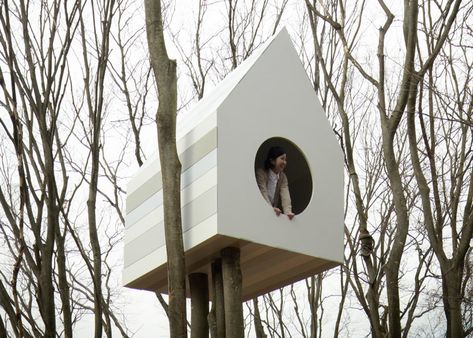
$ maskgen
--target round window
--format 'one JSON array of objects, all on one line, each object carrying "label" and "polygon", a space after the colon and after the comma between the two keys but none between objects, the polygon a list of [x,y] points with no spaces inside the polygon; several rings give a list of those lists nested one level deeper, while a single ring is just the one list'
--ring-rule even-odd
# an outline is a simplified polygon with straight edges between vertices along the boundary
[{"label": "round window", "polygon": [[[262,175],[257,173],[263,170],[268,173],[272,165],[277,163],[271,157],[278,157],[284,152],[286,161],[283,171],[287,177],[288,185],[292,208],[292,212],[297,215],[304,211],[310,201],[312,195],[313,185],[310,169],[306,159],[301,150],[292,142],[287,139],[280,137],[273,137],[263,142],[256,153],[254,167],[257,184],[261,185],[266,183],[257,181],[262,179]],[[282,202],[280,196],[276,196],[275,200],[279,200],[278,207],[282,207]],[[268,194],[268,189],[264,190],[260,188],[262,194]],[[267,196],[263,196],[267,200],[272,200]],[[263,177],[268,177],[268,175],[263,175]]]}]

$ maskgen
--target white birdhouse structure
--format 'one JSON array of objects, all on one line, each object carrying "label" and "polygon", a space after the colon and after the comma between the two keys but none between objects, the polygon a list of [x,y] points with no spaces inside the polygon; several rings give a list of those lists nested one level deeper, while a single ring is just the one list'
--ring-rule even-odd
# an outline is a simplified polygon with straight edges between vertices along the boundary
[{"label": "white birdhouse structure", "polygon": [[[246,300],[341,264],[343,257],[343,161],[339,145],[287,32],[284,28],[229,75],[211,92],[200,101],[178,124],[178,150],[182,166],[181,210],[187,273],[206,272],[211,279],[210,263],[218,257],[221,249],[230,246],[239,247],[241,251],[242,297]],[[167,291],[167,262],[163,220],[163,198],[159,158],[146,162],[129,182],[127,190],[124,271],[123,276],[124,284],[129,287],[163,292]],[[255,169],[262,166],[268,149],[274,145],[283,146],[287,155],[286,173],[295,217],[291,220],[285,215],[277,215],[261,194],[255,178]]]}]

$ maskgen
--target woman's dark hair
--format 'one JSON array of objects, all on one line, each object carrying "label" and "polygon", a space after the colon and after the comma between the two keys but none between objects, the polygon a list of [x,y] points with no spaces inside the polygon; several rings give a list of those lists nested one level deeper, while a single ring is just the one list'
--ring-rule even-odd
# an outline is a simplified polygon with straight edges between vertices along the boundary
[{"label": "woman's dark hair", "polygon": [[287,153],[285,151],[282,147],[278,146],[273,146],[268,151],[266,159],[264,163],[264,168],[267,170],[273,167],[273,165],[271,162],[271,161],[276,159],[280,156]]}]

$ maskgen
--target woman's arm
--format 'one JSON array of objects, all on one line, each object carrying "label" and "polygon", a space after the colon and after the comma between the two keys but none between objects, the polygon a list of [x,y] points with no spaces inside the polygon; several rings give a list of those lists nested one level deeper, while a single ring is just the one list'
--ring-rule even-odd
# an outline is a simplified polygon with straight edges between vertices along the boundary
[{"label": "woman's arm", "polygon": [[281,183],[280,190],[281,203],[284,214],[289,215],[294,215],[292,212],[292,206],[290,194],[288,186],[288,182],[287,177],[284,173],[281,173],[280,176]]}]

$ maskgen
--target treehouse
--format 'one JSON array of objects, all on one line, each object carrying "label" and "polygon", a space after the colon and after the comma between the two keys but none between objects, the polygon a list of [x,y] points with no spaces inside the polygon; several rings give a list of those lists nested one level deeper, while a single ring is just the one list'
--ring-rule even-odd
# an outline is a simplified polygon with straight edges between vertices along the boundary
[{"label": "treehouse", "polygon": [[[229,75],[178,122],[178,151],[182,165],[181,187],[182,221],[187,273],[206,272],[211,279],[210,264],[219,256],[221,249],[231,246],[240,248],[240,261],[242,273],[242,299],[246,300],[339,265],[343,259],[343,163],[341,151],[327,119],[287,32],[284,28]],[[163,292],[167,291],[167,262],[163,220],[163,198],[159,159],[155,157],[143,165],[130,181],[127,188],[125,243],[123,282],[127,287]],[[286,173],[295,217],[291,220],[285,215],[277,216],[260,192],[255,177],[255,169],[262,167],[268,149],[275,145],[283,147],[287,155]]]}]

